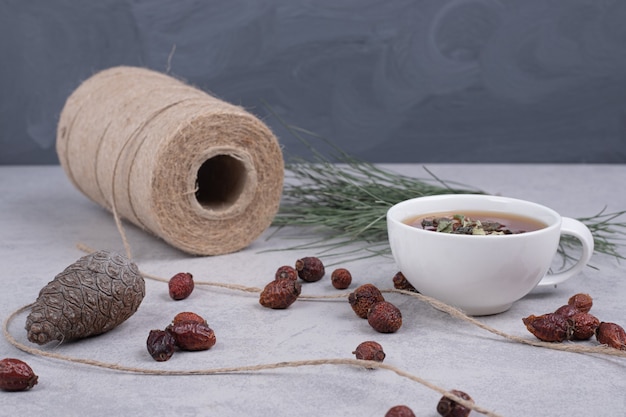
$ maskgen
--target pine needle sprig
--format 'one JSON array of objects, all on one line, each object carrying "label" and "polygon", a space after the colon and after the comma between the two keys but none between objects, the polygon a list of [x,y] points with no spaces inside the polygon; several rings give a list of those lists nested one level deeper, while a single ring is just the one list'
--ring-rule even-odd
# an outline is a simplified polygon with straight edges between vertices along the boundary
[{"label": "pine needle sprig", "polygon": [[[414,197],[448,194],[488,194],[480,189],[455,182],[442,180],[424,166],[428,178],[420,178],[403,175],[354,157],[312,132],[282,122],[290,133],[300,140],[309,152],[309,158],[291,157],[285,164],[286,174],[281,205],[273,223],[280,230],[287,226],[305,227],[312,238],[308,243],[296,245],[288,249],[316,249],[320,255],[336,256],[355,255],[350,260],[390,254],[387,238],[386,211],[395,204]],[[626,221],[619,221],[626,211],[607,212],[606,207],[593,216],[576,218],[588,227],[594,236],[595,252],[610,255],[618,259],[626,259],[618,250],[626,241]],[[580,247],[580,242],[572,236],[562,236],[558,251],[565,262],[574,258],[570,253]],[[330,148],[329,157],[318,151],[304,135],[315,138]],[[298,238],[304,237],[300,231]]]},{"label": "pine needle sprig", "polygon": [[[626,243],[626,222],[618,220],[626,214],[626,210],[614,212],[606,212],[606,206],[603,209],[593,216],[576,218],[589,228],[594,238],[594,248],[595,252],[601,253],[612,256],[618,259],[626,259],[617,249]],[[580,242],[575,238],[571,236],[562,236],[560,243],[561,249],[565,254],[572,250],[580,247]]]},{"label": "pine needle sprig", "polygon": [[[273,222],[273,226],[304,226],[317,238],[306,244],[294,246],[290,249],[317,249],[329,256],[336,256],[363,252],[358,258],[389,254],[387,240],[386,213],[389,208],[398,202],[414,197],[455,193],[485,193],[479,190],[443,181],[428,171],[430,178],[422,179],[398,174],[352,156],[325,141],[332,148],[331,157],[326,157],[315,148],[302,135],[317,136],[312,132],[286,124],[289,131],[308,148],[310,159],[291,157],[286,164],[285,186],[279,211]],[[357,247],[345,250],[349,245]]]}]

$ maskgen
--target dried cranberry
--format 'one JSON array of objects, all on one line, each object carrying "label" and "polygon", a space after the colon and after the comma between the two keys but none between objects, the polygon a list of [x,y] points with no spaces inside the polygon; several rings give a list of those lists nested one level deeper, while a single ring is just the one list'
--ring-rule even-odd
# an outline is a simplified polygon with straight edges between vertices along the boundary
[{"label": "dried cranberry", "polygon": [[548,313],[538,316],[532,315],[522,319],[528,330],[540,340],[548,342],[561,342],[570,339],[573,331],[571,323],[567,318],[561,315],[553,313]]},{"label": "dried cranberry", "polygon": [[214,332],[207,324],[190,321],[183,321],[178,323],[169,325],[166,330],[171,333],[175,340],[177,345],[181,350],[192,351],[197,351],[210,349],[216,342],[216,337]]},{"label": "dried cranberry", "polygon": [[402,315],[399,309],[391,303],[386,301],[378,302],[369,310],[367,318],[368,322],[372,328],[381,333],[392,333],[397,331],[402,325]]},{"label": "dried cranberry", "polygon": [[301,292],[301,284],[297,281],[289,279],[276,279],[265,286],[259,297],[259,302],[262,306],[273,309],[286,309],[297,300]]},{"label": "dried cranberry", "polygon": [[386,414],[385,413],[385,417],[415,417],[415,415],[411,409],[408,406],[404,405],[397,405],[388,410]]},{"label": "dried cranberry", "polygon": [[296,269],[288,265],[285,265],[278,268],[275,274],[275,279],[282,279],[297,280],[298,276]]},{"label": "dried cranberry", "polygon": [[407,291],[419,293],[419,292],[407,279],[402,272],[397,272],[394,276],[392,280],[394,285],[394,288]]},{"label": "dried cranberry", "polygon": [[381,345],[377,342],[373,341],[366,341],[359,344],[353,353],[357,359],[362,360],[374,361],[379,362],[383,362],[386,356]]},{"label": "dried cranberry", "polygon": [[[467,417],[472,410],[468,408],[445,396],[443,396],[438,403],[437,408],[437,412],[443,417]],[[451,390],[450,393],[464,400],[474,403],[473,399],[466,393],[462,391],[458,390]]]},{"label": "dried cranberry", "polygon": [[596,338],[599,343],[603,344],[616,349],[622,350],[626,350],[626,333],[623,327],[615,323],[605,322],[601,322],[596,331]]},{"label": "dried cranberry", "polygon": [[38,383],[38,377],[27,363],[15,358],[5,358],[0,361],[0,389],[7,391],[23,391],[28,390]]},{"label": "dried cranberry", "polygon": [[297,260],[295,264],[295,268],[298,272],[298,276],[303,280],[309,282],[314,282],[318,281],[323,277],[325,273],[325,269],[323,263],[319,258],[315,257],[304,257]]},{"label": "dried cranberry", "polygon": [[351,273],[347,269],[343,268],[338,268],[333,271],[331,275],[331,283],[335,289],[345,289],[349,287],[352,281]]},{"label": "dried cranberry", "polygon": [[367,318],[368,313],[372,306],[379,302],[384,301],[384,298],[380,290],[372,284],[363,284],[357,288],[348,296],[348,300],[354,312],[361,318]]},{"label": "dried cranberry", "polygon": [[151,330],[147,339],[147,350],[154,360],[161,362],[169,360],[175,352],[176,342],[172,334],[167,331],[161,330]]},{"label": "dried cranberry", "polygon": [[568,304],[573,306],[582,312],[589,312],[593,304],[593,299],[589,294],[579,293],[569,297]]},{"label": "dried cranberry", "polygon": [[192,274],[188,273],[178,273],[170,279],[168,284],[170,297],[175,300],[181,300],[187,298],[192,292],[194,288],[194,283]]},{"label": "dried cranberry", "polygon": [[579,312],[569,317],[572,324],[573,332],[572,339],[581,340],[586,340],[591,338],[594,334],[600,323],[599,319],[589,313]]}]

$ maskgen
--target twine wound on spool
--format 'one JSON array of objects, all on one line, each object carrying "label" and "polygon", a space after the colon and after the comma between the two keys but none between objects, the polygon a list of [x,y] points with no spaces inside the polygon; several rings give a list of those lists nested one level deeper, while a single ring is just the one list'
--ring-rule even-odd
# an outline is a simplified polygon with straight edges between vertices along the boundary
[{"label": "twine wound on spool", "polygon": [[201,255],[216,255],[237,251],[247,246],[269,227],[278,209],[284,178],[284,163],[278,141],[266,125],[242,108],[225,102],[169,76],[142,68],[128,67],[115,67],[96,74],[81,84],[69,97],[60,116],[57,133],[57,151],[62,167],[74,185],[94,202],[187,253]]}]

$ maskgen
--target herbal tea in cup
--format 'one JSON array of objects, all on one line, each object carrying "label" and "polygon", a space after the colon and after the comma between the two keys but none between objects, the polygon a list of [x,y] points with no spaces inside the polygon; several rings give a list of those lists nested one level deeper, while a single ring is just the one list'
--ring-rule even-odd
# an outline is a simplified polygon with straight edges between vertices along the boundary
[{"label": "herbal tea in cup", "polygon": [[[484,315],[500,313],[509,309],[513,303],[526,295],[537,286],[556,285],[579,273],[588,262],[594,250],[593,236],[587,227],[577,220],[561,216],[550,208],[528,201],[497,196],[462,194],[450,194],[416,198],[396,204],[387,213],[388,238],[393,256],[399,269],[420,292],[456,307],[471,315]],[[554,274],[548,272],[557,250],[561,235],[575,236],[582,244],[581,256],[571,268]]]}]

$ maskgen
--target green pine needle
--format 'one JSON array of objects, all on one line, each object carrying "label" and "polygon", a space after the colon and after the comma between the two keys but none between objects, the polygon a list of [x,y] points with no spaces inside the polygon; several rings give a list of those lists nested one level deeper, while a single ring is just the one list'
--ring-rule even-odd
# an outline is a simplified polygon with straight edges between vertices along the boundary
[{"label": "green pine needle", "polygon": [[[310,235],[311,239],[308,243],[295,246],[289,249],[316,249],[320,255],[337,256],[349,254],[353,260],[373,256],[390,254],[387,238],[386,211],[396,203],[415,197],[446,194],[487,194],[482,190],[456,183],[442,180],[427,169],[428,178],[418,178],[402,175],[351,156],[327,141],[311,132],[284,123],[287,129],[306,146],[310,153],[310,159],[292,158],[286,163],[286,176],[281,205],[272,225],[281,228],[287,226],[302,226]],[[626,222],[618,220],[626,210],[609,213],[603,209],[595,215],[578,219],[590,229],[594,237],[595,252],[611,255],[619,259],[625,258],[617,249],[626,241]],[[564,262],[573,258],[570,252],[581,245],[576,238],[563,235],[559,250]],[[327,157],[313,147],[304,135],[317,138],[331,148],[331,157]]]}]

